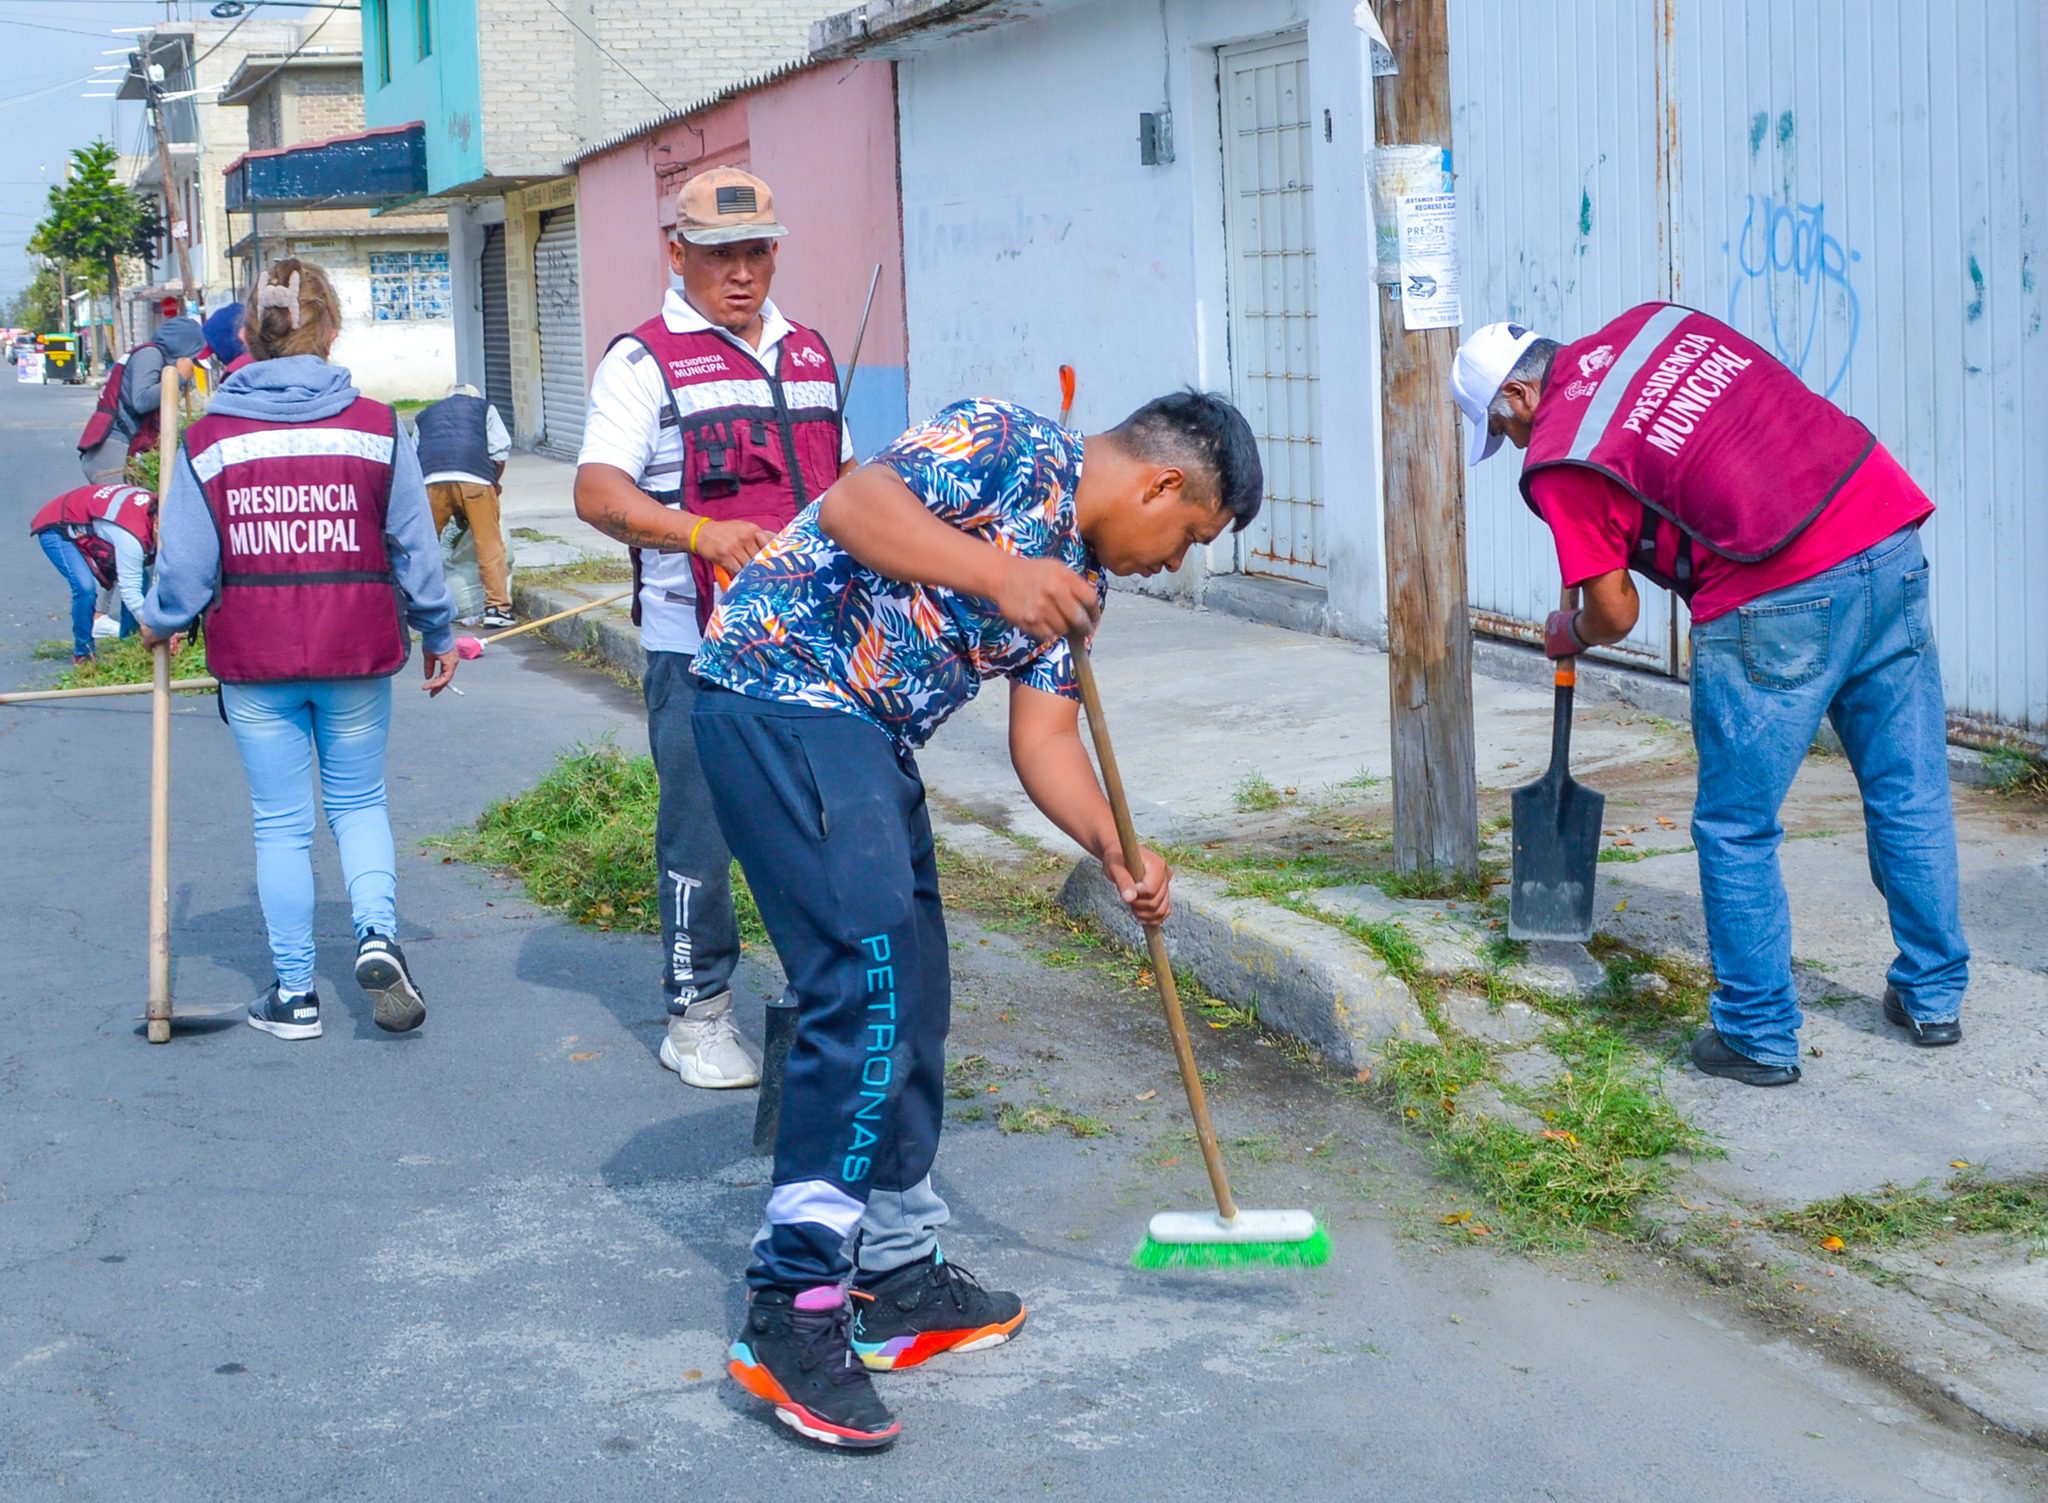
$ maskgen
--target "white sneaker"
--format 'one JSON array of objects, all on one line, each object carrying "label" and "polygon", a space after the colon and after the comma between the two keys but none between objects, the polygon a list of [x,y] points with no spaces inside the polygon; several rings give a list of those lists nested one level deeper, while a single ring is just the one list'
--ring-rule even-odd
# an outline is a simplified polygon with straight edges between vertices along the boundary
[{"label": "white sneaker", "polygon": [[90,635],[96,640],[113,639],[119,636],[119,622],[112,617],[105,614],[95,614]]},{"label": "white sneaker", "polygon": [[687,1085],[710,1089],[729,1089],[755,1086],[760,1078],[760,1057],[741,1037],[731,1013],[731,994],[691,1004],[693,1016],[671,1016],[658,1056],[662,1066],[679,1074]]}]

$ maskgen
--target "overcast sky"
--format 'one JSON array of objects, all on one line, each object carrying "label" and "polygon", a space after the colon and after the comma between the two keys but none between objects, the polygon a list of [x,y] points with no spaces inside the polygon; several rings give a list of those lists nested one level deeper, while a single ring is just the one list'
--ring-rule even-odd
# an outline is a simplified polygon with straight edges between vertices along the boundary
[{"label": "overcast sky", "polygon": [[204,15],[205,9],[182,0],[169,6],[144,0],[0,0],[0,55],[10,63],[0,87],[0,235],[0,299],[9,298],[34,276],[24,242],[45,211],[48,184],[60,179],[71,150],[104,135],[125,153],[139,148],[140,105],[80,97],[112,90],[90,84],[94,71],[101,64],[124,64],[123,55],[103,56],[104,51],[124,48],[127,39],[113,29]]}]

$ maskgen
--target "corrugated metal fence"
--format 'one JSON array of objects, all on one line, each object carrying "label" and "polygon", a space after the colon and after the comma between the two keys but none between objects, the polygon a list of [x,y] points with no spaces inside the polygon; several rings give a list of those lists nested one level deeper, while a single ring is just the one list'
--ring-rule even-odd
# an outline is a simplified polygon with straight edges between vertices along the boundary
[{"label": "corrugated metal fence", "polygon": [[[1965,735],[2048,737],[2048,355],[2038,283],[2048,166],[2043,140],[2041,10],[2032,0],[1977,0],[1953,8],[1906,0],[1579,0],[1545,11],[1500,0],[1451,0],[1453,113],[1469,325],[1507,316],[1571,338],[1643,299],[1665,295],[1729,319],[1874,428],[1941,508],[1925,536],[1934,567],[1937,624],[1952,715]],[[1472,600],[1483,624],[1506,630],[1540,618],[1556,592],[1555,552],[1513,492],[1513,461],[1476,470],[1469,483]],[[1628,648],[1634,659],[1683,672],[1683,608],[1656,597]]]}]

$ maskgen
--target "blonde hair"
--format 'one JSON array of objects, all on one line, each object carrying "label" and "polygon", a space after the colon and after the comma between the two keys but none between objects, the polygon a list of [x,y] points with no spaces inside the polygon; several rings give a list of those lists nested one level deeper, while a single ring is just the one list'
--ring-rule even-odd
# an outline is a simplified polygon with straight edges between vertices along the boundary
[{"label": "blonde hair", "polygon": [[258,361],[309,353],[323,358],[341,329],[341,305],[326,271],[316,264],[287,257],[270,265],[266,282],[250,300],[244,323],[244,340],[250,354]]}]

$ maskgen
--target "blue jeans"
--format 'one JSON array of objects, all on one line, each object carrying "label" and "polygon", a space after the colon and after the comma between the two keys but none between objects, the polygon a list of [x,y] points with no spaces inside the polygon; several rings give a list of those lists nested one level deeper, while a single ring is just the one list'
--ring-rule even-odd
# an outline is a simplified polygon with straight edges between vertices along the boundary
[{"label": "blue jeans", "polygon": [[314,976],[314,882],[310,850],[314,815],[312,760],[317,747],[321,791],[328,823],[336,839],[358,940],[372,930],[396,938],[395,851],[386,805],[385,756],[392,702],[390,678],[362,680],[321,680],[268,684],[222,684],[222,703],[249,781],[253,805],[258,889],[279,983],[290,990],[311,989]]},{"label": "blue jeans", "polygon": [[1916,531],[1909,527],[1822,574],[1763,597],[1693,630],[1692,707],[1700,774],[1692,830],[1698,852],[1705,917],[1717,985],[1711,1003],[1712,1021],[1729,1047],[1766,1065],[1796,1064],[1801,1020],[1792,977],[1790,914],[1778,859],[1781,804],[1826,715],[1838,735],[1862,791],[1871,877],[1887,905],[1897,953],[1887,977],[1908,1012],[1920,1022],[1957,1019],[1967,983],[1969,954],[1960,919],[1958,868],[1946,756],[1945,702],[1930,621],[1929,572]]},{"label": "blue jeans", "polygon": [[63,535],[61,529],[51,528],[38,534],[38,542],[52,564],[64,578],[70,590],[70,610],[74,657],[91,657],[95,651],[92,629],[99,585],[81,550]]}]

